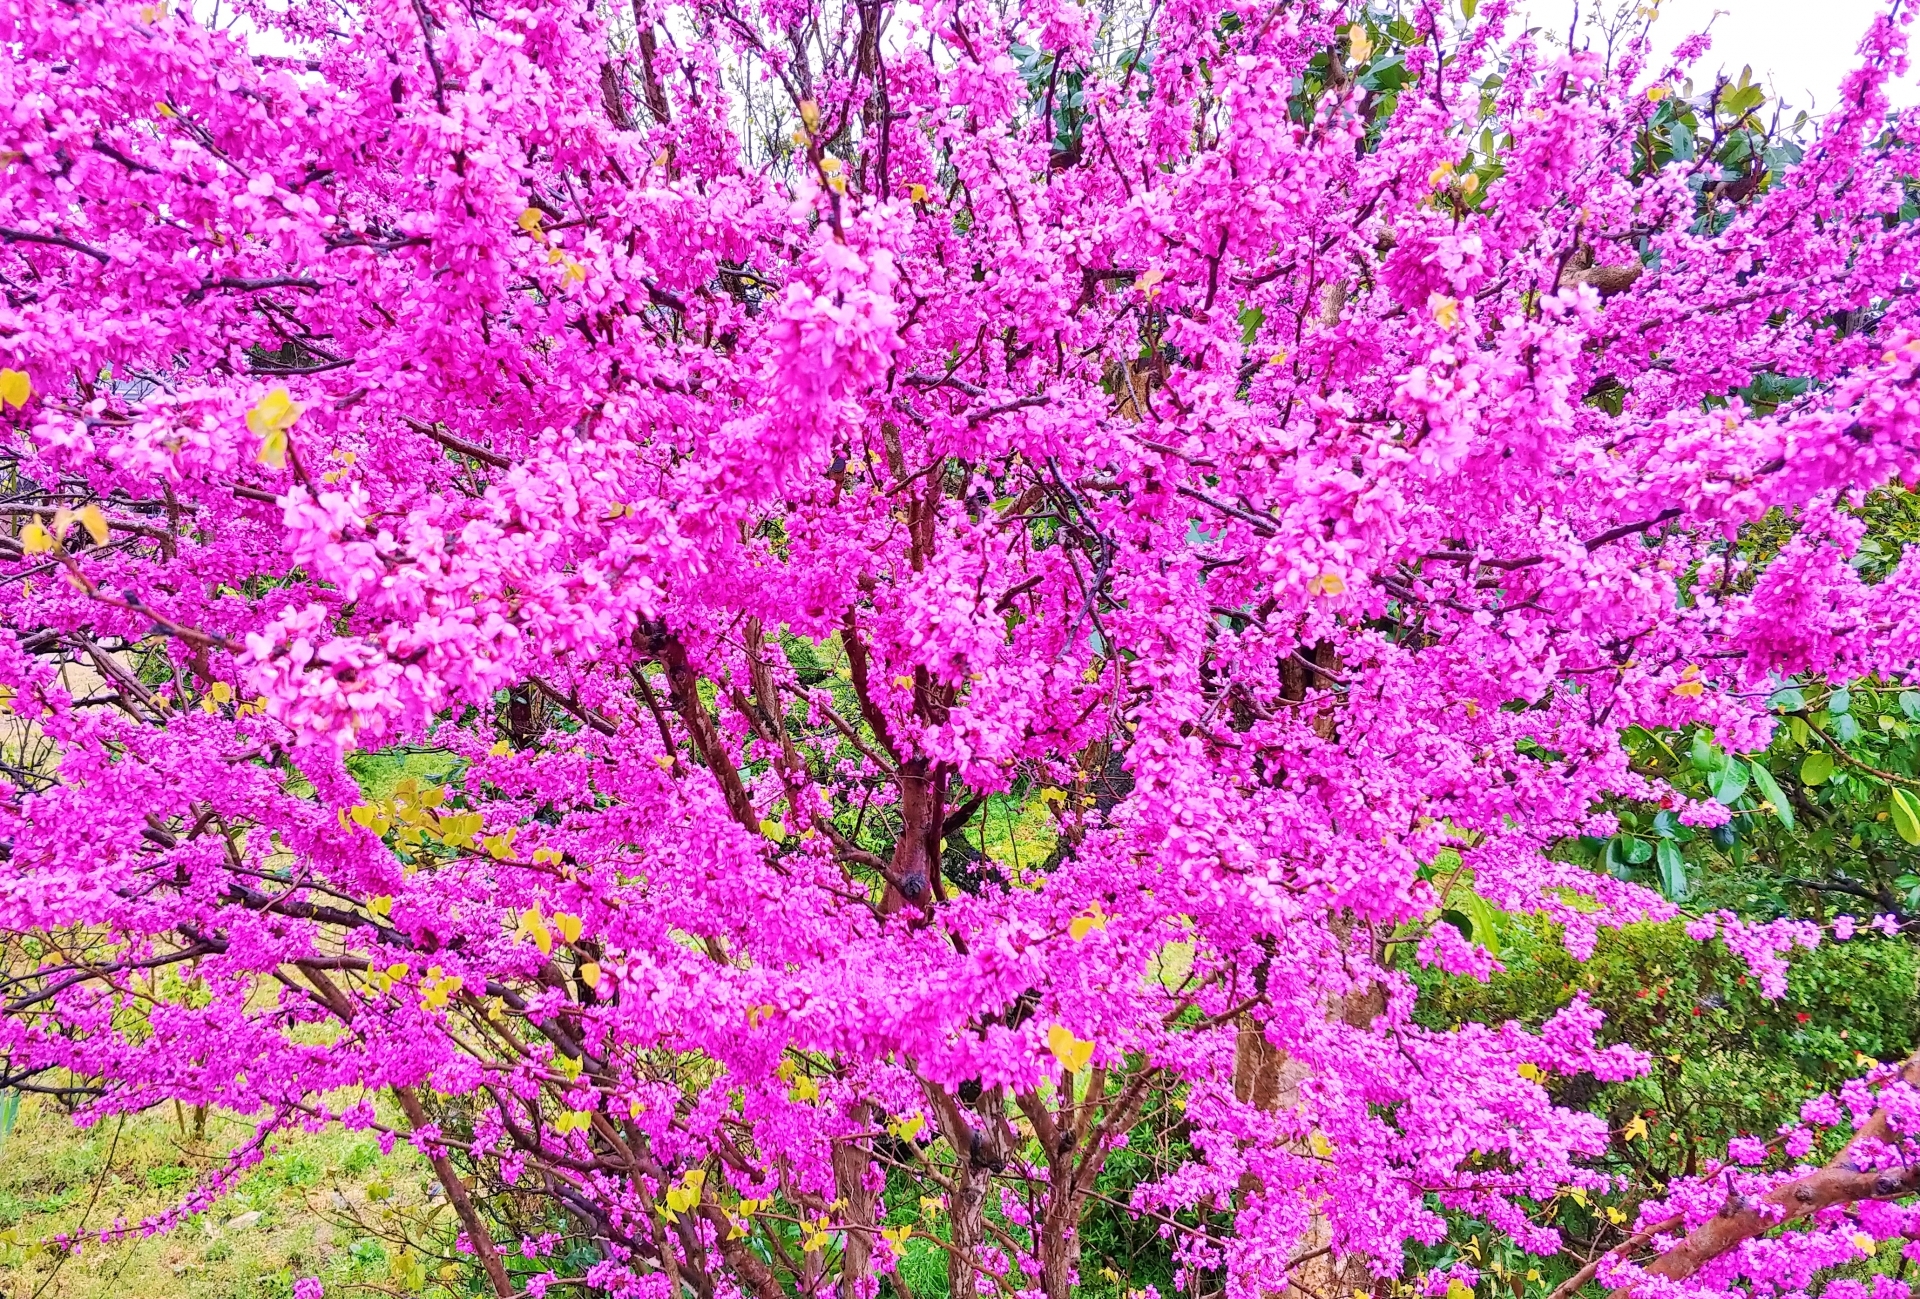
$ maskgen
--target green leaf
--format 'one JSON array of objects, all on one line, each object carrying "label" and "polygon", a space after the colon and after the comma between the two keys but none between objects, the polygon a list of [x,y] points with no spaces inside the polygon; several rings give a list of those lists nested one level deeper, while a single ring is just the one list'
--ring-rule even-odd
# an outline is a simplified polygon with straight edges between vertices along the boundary
[{"label": "green leaf", "polygon": [[1906,844],[1920,846],[1920,799],[1905,789],[1896,788],[1891,791],[1891,817],[1894,827]]},{"label": "green leaf", "polygon": [[1708,782],[1714,798],[1726,806],[1732,807],[1747,789],[1750,780],[1749,769],[1746,764],[1734,762],[1711,774]]},{"label": "green leaf", "polygon": [[1920,693],[1912,691],[1902,691],[1898,697],[1898,704],[1901,710],[1909,720],[1920,721]]},{"label": "green leaf", "polygon": [[1814,750],[1807,755],[1800,767],[1800,778],[1807,786],[1817,786],[1826,782],[1833,774],[1835,765],[1832,756],[1824,750]]},{"label": "green leaf", "polygon": [[1475,15],[1477,11],[1478,0],[1461,0],[1461,7],[1463,15],[1466,19],[1471,20]]},{"label": "green leaf", "polygon": [[1786,712],[1794,712],[1805,707],[1804,695],[1798,688],[1788,687],[1775,692],[1767,701],[1767,706],[1771,709]]},{"label": "green leaf", "polygon": [[1769,803],[1784,826],[1790,831],[1795,827],[1794,813],[1786,797],[1769,770],[1758,761],[1749,761],[1753,783],[1763,798]]},{"label": "green leaf", "polygon": [[1620,856],[1629,863],[1636,865],[1645,864],[1653,855],[1652,845],[1646,840],[1631,836],[1621,836]]},{"label": "green leaf", "polygon": [[1662,891],[1671,901],[1683,901],[1689,891],[1684,859],[1678,845],[1672,841],[1664,840],[1657,845],[1657,855]]},{"label": "green leaf", "polygon": [[1252,345],[1265,318],[1264,310],[1256,305],[1242,311],[1238,318],[1241,326],[1243,347]]},{"label": "green leaf", "polygon": [[1851,701],[1850,690],[1843,688],[1833,692],[1828,701],[1827,709],[1829,713],[1835,715],[1847,713],[1850,709]]},{"label": "green leaf", "polygon": [[1711,772],[1723,766],[1725,762],[1725,756],[1711,740],[1707,731],[1703,730],[1695,733],[1690,750],[1690,761],[1695,768],[1703,772]]},{"label": "green leaf", "polygon": [[1477,893],[1469,892],[1460,901],[1460,908],[1470,920],[1473,928],[1472,939],[1497,957],[1501,949],[1500,924],[1501,912]]}]

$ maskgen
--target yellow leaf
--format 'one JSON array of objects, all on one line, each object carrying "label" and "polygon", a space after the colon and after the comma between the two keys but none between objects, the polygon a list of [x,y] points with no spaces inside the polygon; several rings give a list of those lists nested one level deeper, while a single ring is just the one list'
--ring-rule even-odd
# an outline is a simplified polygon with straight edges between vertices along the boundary
[{"label": "yellow leaf", "polygon": [[1143,290],[1150,289],[1162,281],[1165,277],[1165,272],[1159,267],[1150,268],[1139,276],[1136,281],[1137,286]]},{"label": "yellow leaf", "polygon": [[[1365,63],[1371,55],[1372,46],[1369,34],[1364,26],[1356,23],[1349,28],[1350,52],[1350,59],[1356,65]],[[1449,1299],[1454,1299],[1450,1292]]]},{"label": "yellow leaf", "polygon": [[909,186],[910,200],[915,203],[925,202],[928,196],[927,188],[922,184],[914,183]]},{"label": "yellow leaf", "polygon": [[427,1009],[438,1009],[446,1006],[452,997],[457,995],[463,985],[463,981],[460,976],[450,976],[434,983],[427,989],[423,1004]]},{"label": "yellow leaf", "polygon": [[556,913],[551,919],[553,929],[558,932],[564,942],[571,944],[579,940],[583,929],[583,921],[578,917],[568,913]]},{"label": "yellow leaf", "polygon": [[1079,1040],[1066,1026],[1055,1024],[1048,1032],[1047,1042],[1049,1049],[1064,1069],[1075,1074],[1089,1066],[1095,1043]]},{"label": "yellow leaf", "polygon": [[1541,1070],[1535,1065],[1530,1062],[1524,1062],[1518,1066],[1519,1076],[1530,1081],[1538,1081],[1542,1076]]},{"label": "yellow leaf", "polygon": [[811,99],[803,99],[798,107],[803,124],[809,132],[817,132],[821,122],[820,110],[816,102]]},{"label": "yellow leaf", "polygon": [[544,219],[544,214],[540,209],[532,207],[526,207],[517,219],[516,223],[519,228],[537,238],[545,239],[545,234],[542,227]]},{"label": "yellow leaf", "polygon": [[675,764],[675,758],[672,754],[663,753],[655,755],[655,760],[658,765],[664,769],[669,769]]},{"label": "yellow leaf", "polygon": [[818,1099],[820,1093],[817,1083],[809,1076],[802,1074],[794,1079],[792,1087],[789,1094],[791,1099],[802,1102],[810,1102]]},{"label": "yellow leaf", "polygon": [[1624,1224],[1626,1220],[1626,1214],[1616,1206],[1606,1206],[1606,1215],[1610,1222],[1616,1225]]},{"label": "yellow leaf", "polygon": [[271,430],[284,430],[291,427],[300,416],[302,408],[292,400],[286,388],[277,386],[251,408],[246,417],[247,426],[255,435],[264,437]]},{"label": "yellow leaf", "polygon": [[543,954],[550,954],[552,949],[552,936],[538,908],[529,908],[521,914],[517,932],[531,937],[535,944]]},{"label": "yellow leaf", "polygon": [[1344,593],[1347,588],[1343,577],[1337,572],[1327,571],[1312,579],[1308,585],[1310,594],[1336,596]]},{"label": "yellow leaf", "polygon": [[441,818],[439,822],[439,829],[444,840],[450,847],[472,847],[472,837],[481,827],[483,819],[481,814],[469,812]]},{"label": "yellow leaf", "polygon": [[231,701],[233,697],[232,687],[225,682],[216,681],[211,687],[210,694],[216,703],[225,704]]},{"label": "yellow leaf", "polygon": [[894,677],[894,684],[899,687],[905,689],[911,689],[914,684],[912,677],[908,675],[901,675]]},{"label": "yellow leaf", "polygon": [[1446,1294],[1446,1299],[1472,1299],[1473,1291],[1465,1282],[1458,1278],[1454,1278],[1449,1281]]},{"label": "yellow leaf", "polygon": [[597,989],[601,981],[602,973],[600,966],[596,963],[589,962],[581,966],[579,972],[581,981],[590,989]]},{"label": "yellow leaf", "polygon": [[484,837],[482,844],[489,856],[497,860],[506,857],[511,853],[513,841],[518,832],[518,827],[510,827],[501,834]]},{"label": "yellow leaf", "polygon": [[782,844],[786,841],[787,833],[779,821],[771,819],[761,820],[760,827],[762,833],[769,839],[777,844]]},{"label": "yellow leaf", "polygon": [[1572,1188],[1569,1193],[1576,1203],[1583,1207],[1587,1207],[1588,1201],[1585,1190],[1581,1188]]},{"label": "yellow leaf", "polygon": [[257,457],[258,463],[274,471],[285,470],[288,441],[285,429],[270,429],[264,436]]},{"label": "yellow leaf", "polygon": [[1676,696],[1692,698],[1697,698],[1703,695],[1705,687],[1703,682],[1696,680],[1680,682],[1674,687],[1673,692]]},{"label": "yellow leaf", "polygon": [[6,405],[17,409],[24,405],[31,395],[31,384],[29,376],[24,372],[11,369],[0,369],[0,401],[4,401]]},{"label": "yellow leaf", "polygon": [[1048,787],[1040,791],[1038,796],[1042,803],[1065,803],[1067,796],[1064,791],[1056,788]]},{"label": "yellow leaf", "polygon": [[1330,1158],[1333,1152],[1333,1148],[1329,1140],[1323,1134],[1316,1130],[1311,1133],[1309,1139],[1309,1147],[1315,1156],[1321,1158]]},{"label": "yellow leaf", "polygon": [[490,756],[506,756],[512,752],[510,743],[503,738],[492,745],[489,751]]},{"label": "yellow leaf", "polygon": [[1877,1243],[1873,1237],[1864,1232],[1857,1232],[1850,1238],[1852,1244],[1869,1257],[1877,1255]]},{"label": "yellow leaf", "polygon": [[1648,1125],[1643,1117],[1636,1116],[1624,1128],[1622,1134],[1623,1140],[1630,1141],[1634,1139],[1646,1140],[1648,1135]]},{"label": "yellow leaf", "polygon": [[393,900],[390,896],[383,895],[370,898],[367,903],[367,910],[372,914],[383,917],[390,916]]},{"label": "yellow leaf", "polygon": [[1665,97],[1668,92],[1667,87],[1656,85],[1649,88],[1647,94],[1650,101],[1657,102]]},{"label": "yellow leaf", "polygon": [[104,545],[109,540],[110,532],[106,517],[97,505],[90,504],[78,512],[78,520],[97,545]]},{"label": "yellow leaf", "polygon": [[52,534],[42,525],[36,521],[27,524],[21,531],[20,540],[23,550],[28,554],[48,553],[54,549],[54,540]]},{"label": "yellow leaf", "polygon": [[915,1115],[893,1121],[888,1124],[888,1131],[900,1141],[913,1141],[923,1129],[926,1121],[923,1115]]},{"label": "yellow leaf", "polygon": [[409,972],[409,967],[403,963],[395,963],[386,968],[385,974],[391,979],[397,981],[405,977]]},{"label": "yellow leaf", "polygon": [[1451,297],[1441,296],[1433,306],[1433,311],[1436,322],[1446,329],[1453,329],[1459,323],[1459,303]]},{"label": "yellow leaf", "polygon": [[1103,911],[1097,900],[1084,912],[1073,920],[1069,927],[1070,936],[1076,941],[1084,940],[1092,930],[1104,930],[1109,918]]}]

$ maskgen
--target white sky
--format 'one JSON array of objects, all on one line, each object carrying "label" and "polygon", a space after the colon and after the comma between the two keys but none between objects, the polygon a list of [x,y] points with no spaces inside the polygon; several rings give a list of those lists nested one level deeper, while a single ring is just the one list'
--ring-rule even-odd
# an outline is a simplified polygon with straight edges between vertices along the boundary
[{"label": "white sky", "polygon": [[[1657,49],[1665,55],[1685,37],[1706,28],[1714,44],[1694,72],[1696,88],[1703,88],[1719,70],[1737,79],[1744,65],[1752,67],[1755,79],[1794,107],[1825,111],[1834,105],[1839,82],[1853,66],[1855,47],[1874,15],[1886,7],[1887,0],[1663,0],[1654,29]],[[1565,34],[1574,11],[1574,0],[1524,0],[1530,21]],[[1920,79],[1910,72],[1892,91],[1896,107],[1920,103]],[[1590,13],[1600,4],[1610,11],[1619,0],[1581,0],[1582,14]],[[1920,45],[1920,25],[1908,28]]]},{"label": "white sky", "polygon": [[[1696,86],[1702,88],[1721,70],[1737,79],[1743,66],[1752,66],[1756,79],[1794,107],[1818,111],[1832,108],[1840,81],[1853,65],[1856,45],[1874,15],[1891,0],[1662,0],[1655,26],[1656,47],[1663,56],[1689,35],[1706,28],[1712,36],[1713,46],[1694,72]],[[1564,35],[1572,19],[1576,0],[1523,0],[1519,7],[1528,21]],[[1893,102],[1900,108],[1920,103],[1920,73],[1910,72],[1893,90]],[[1578,0],[1583,21],[1597,10],[1613,13],[1623,2],[1632,5],[1652,0]],[[258,52],[287,52],[283,42],[248,30],[249,44]],[[210,11],[215,0],[196,0],[195,9]],[[1920,20],[1908,29],[1920,48]],[[1912,61],[1920,66],[1919,47]],[[242,19],[241,30],[252,27]]]}]

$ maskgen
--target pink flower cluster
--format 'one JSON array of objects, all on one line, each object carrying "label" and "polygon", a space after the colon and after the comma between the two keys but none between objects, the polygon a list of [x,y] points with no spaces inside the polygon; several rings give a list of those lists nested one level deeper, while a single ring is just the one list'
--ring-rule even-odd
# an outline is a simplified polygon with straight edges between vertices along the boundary
[{"label": "pink flower cluster", "polygon": [[[1218,1271],[1234,1299],[1391,1274],[1463,1211],[1543,1256],[1561,1245],[1537,1205],[1608,1188],[1605,1124],[1552,1102],[1550,1075],[1624,1078],[1645,1067],[1577,997],[1543,1027],[1422,1028],[1404,958],[1486,978],[1498,962],[1446,909],[1547,914],[1584,958],[1601,927],[1676,916],[1662,897],[1555,856],[1570,836],[1612,832],[1611,802],[1679,797],[1630,767],[1621,728],[1709,730],[1728,752],[1765,746],[1776,682],[1799,673],[1909,675],[1920,652],[1920,554],[1871,585],[1853,567],[1863,495],[1920,479],[1920,241],[1903,221],[1920,118],[1887,108],[1912,9],[1876,20],[1839,101],[1794,165],[1756,158],[1742,175],[1674,149],[1656,120],[1679,80],[1638,36],[1603,58],[1515,33],[1499,0],[1461,26],[1439,4],[1405,5],[1413,37],[1339,2],[853,4],[539,5],[243,6],[270,46],[161,2],[0,0],[0,441],[12,483],[0,553],[0,924],[39,953],[7,973],[0,1084],[82,1090],[84,1119],[175,1101],[254,1114],[261,1130],[181,1211],[203,1206],[287,1126],[343,1122],[433,1160],[470,1253],[503,1297],[514,1288],[483,1190],[541,1195],[600,1246],[586,1283],[612,1294],[774,1299],[832,1269],[862,1296],[909,1246],[885,1201],[888,1160],[921,1181],[923,1225],[939,1217],[952,1293],[1070,1294],[1094,1184],[1138,1124],[1179,1122],[1195,1156],[1128,1189],[1189,1271]],[[1915,1082],[1881,1070],[1847,1088],[1862,1163],[1802,1232],[1763,1216],[1688,1273],[1729,1197],[1792,1196],[1822,1110],[1643,1211],[1652,1250],[1599,1268],[1661,1297],[1801,1293],[1909,1224]],[[1817,927],[1715,914],[1689,928],[1738,950],[1771,996]],[[1736,538],[1776,512],[1794,535],[1757,573]],[[800,1259],[743,1243],[770,1221],[799,1230]],[[1805,379],[1777,408],[1737,393]]]}]

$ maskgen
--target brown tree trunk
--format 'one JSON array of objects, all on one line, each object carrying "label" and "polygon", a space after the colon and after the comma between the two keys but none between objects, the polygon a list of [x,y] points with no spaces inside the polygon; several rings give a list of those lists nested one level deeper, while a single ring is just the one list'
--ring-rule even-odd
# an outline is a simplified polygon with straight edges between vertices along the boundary
[{"label": "brown tree trunk", "polygon": [[[863,1291],[862,1284],[871,1272],[875,1198],[866,1181],[873,1159],[866,1138],[857,1137],[836,1142],[833,1147],[832,1162],[839,1198],[845,1202],[843,1221],[846,1226],[839,1291],[841,1299],[859,1299]],[[857,1102],[851,1107],[850,1118],[863,1125],[870,1119],[866,1102]]]},{"label": "brown tree trunk", "polygon": [[[1041,1264],[1041,1289],[1047,1299],[1070,1299],[1072,1291],[1071,1278],[1079,1257],[1077,1230],[1081,1209],[1081,1199],[1070,1182],[1066,1185],[1053,1184],[1045,1202],[1038,1245]],[[1053,1171],[1056,1178],[1064,1174],[1071,1180],[1072,1160],[1061,1161],[1064,1166]]]},{"label": "brown tree trunk", "polygon": [[[450,1160],[442,1152],[431,1156],[432,1167],[483,1267],[496,1295],[501,1299],[511,1299],[514,1289],[491,1237]],[[410,1125],[416,1131],[428,1125],[429,1120],[413,1088],[395,1086],[393,1091]]]},{"label": "brown tree trunk", "polygon": [[[442,1152],[430,1159],[436,1175],[461,1222],[497,1296],[501,1299],[511,1299],[513,1287],[491,1237],[450,1160]],[[298,963],[296,967],[343,1024],[351,1025],[355,1017],[354,1003],[323,969],[311,964]],[[428,1120],[415,1092],[410,1088],[395,1086],[393,1091],[411,1127],[416,1131],[426,1126]]]},{"label": "brown tree trunk", "polygon": [[[1920,1191],[1920,1167],[1861,1170],[1853,1157],[1863,1143],[1887,1141],[1890,1121],[1885,1109],[1878,1109],[1832,1162],[1818,1171],[1783,1183],[1756,1201],[1730,1200],[1725,1208],[1647,1266],[1647,1273],[1672,1281],[1686,1281],[1708,1263],[1748,1240],[1831,1206],[1867,1200],[1900,1198]],[[1920,1085],[1920,1052],[1906,1061],[1899,1078],[1911,1086]],[[1583,1285],[1597,1270],[1599,1263],[1622,1252],[1622,1246],[1572,1278]],[[1612,1291],[1608,1299],[1630,1299],[1634,1287],[1624,1286]],[[1680,1227],[1681,1220],[1660,1224],[1665,1231]],[[1646,1232],[1628,1243],[1643,1243]],[[1554,1295],[1572,1292],[1565,1284]]]},{"label": "brown tree trunk", "polygon": [[634,13],[636,22],[637,44],[641,57],[641,69],[643,81],[643,96],[650,111],[657,121],[663,124],[669,121],[668,103],[655,63],[658,50],[653,22],[639,2],[635,0]]},{"label": "brown tree trunk", "polygon": [[[1236,1098],[1268,1112],[1293,1109],[1301,1103],[1300,1085],[1310,1076],[1307,1067],[1270,1043],[1260,1022],[1247,1014],[1237,1024],[1233,1079]],[[1315,1255],[1296,1265],[1289,1274],[1291,1283],[1285,1293],[1293,1299],[1341,1299],[1357,1291],[1371,1291],[1374,1278],[1362,1257],[1343,1257],[1331,1250],[1332,1225],[1316,1205],[1311,1207],[1308,1233],[1299,1243],[1298,1255]],[[1385,1008],[1385,989],[1376,983],[1339,999],[1328,1008],[1330,1014],[1357,1028],[1366,1028]],[[1336,923],[1335,929],[1344,942],[1355,932],[1350,924]],[[1250,1177],[1241,1188],[1248,1192],[1258,1189]]]},{"label": "brown tree trunk", "polygon": [[950,1246],[947,1257],[949,1292],[952,1299],[974,1299],[979,1271],[979,1250],[986,1237],[985,1197],[994,1164],[1001,1161],[997,1139],[990,1129],[975,1127],[966,1108],[943,1087],[927,1083],[926,1089],[943,1137],[956,1158],[948,1196]]},{"label": "brown tree trunk", "polygon": [[889,884],[882,910],[890,914],[907,905],[929,910],[934,900],[939,864],[939,842],[944,815],[944,772],[934,769],[925,758],[916,758],[901,764],[898,775],[902,826],[891,859]]}]

